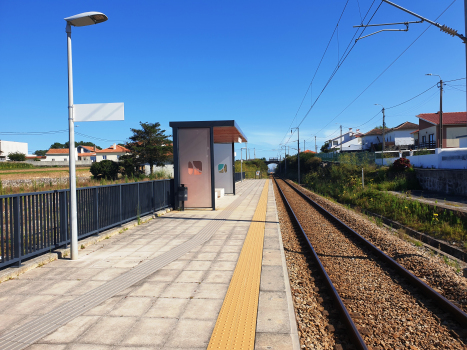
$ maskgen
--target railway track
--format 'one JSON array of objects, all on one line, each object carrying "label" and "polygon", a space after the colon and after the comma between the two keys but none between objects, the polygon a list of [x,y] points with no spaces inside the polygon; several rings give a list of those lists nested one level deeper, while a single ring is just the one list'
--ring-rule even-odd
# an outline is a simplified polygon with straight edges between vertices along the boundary
[{"label": "railway track", "polygon": [[295,218],[304,238],[309,244],[311,253],[314,257],[315,265],[319,267],[327,288],[333,296],[334,306],[339,312],[341,320],[344,324],[356,349],[467,349],[467,315],[460,309],[351,229],[299,191],[282,180],[277,180],[276,184],[291,215]]}]

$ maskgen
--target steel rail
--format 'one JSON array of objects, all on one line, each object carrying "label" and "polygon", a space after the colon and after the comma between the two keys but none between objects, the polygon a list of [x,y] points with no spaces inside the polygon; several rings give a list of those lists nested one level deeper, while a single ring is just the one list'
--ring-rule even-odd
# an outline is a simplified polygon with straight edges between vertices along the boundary
[{"label": "steel rail", "polygon": [[339,219],[294,186],[286,181],[283,181],[305,200],[316,208],[323,214],[331,217],[346,229],[355,238],[365,245],[369,250],[404,277],[412,284],[419,288],[422,293],[436,302],[437,306],[450,313],[459,323],[465,327],[467,327],[467,314],[453,303],[432,288],[401,265],[378,248],[355,231],[344,223]]},{"label": "steel rail", "polygon": [[353,341],[355,346],[360,350],[368,350],[368,348],[360,334],[357,328],[343,302],[326,271],[319,258],[310,241],[285,196],[277,182],[276,178],[274,176],[274,180],[284,202],[287,208],[293,216],[294,220],[299,227],[302,235],[306,240],[308,246],[312,253],[312,258],[318,266],[321,273],[325,280],[326,284],[331,291],[332,296],[334,300],[337,305],[338,309],[342,315],[347,326],[350,331],[350,336]]}]

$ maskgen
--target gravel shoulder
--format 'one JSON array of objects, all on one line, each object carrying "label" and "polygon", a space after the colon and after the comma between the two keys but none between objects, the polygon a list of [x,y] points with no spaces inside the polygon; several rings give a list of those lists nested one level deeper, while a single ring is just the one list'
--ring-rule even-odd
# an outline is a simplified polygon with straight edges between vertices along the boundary
[{"label": "gravel shoulder", "polygon": [[364,216],[337,203],[335,203],[308,190],[300,187],[301,191],[305,193],[314,200],[368,240],[409,270],[415,275],[423,280],[433,288],[466,312],[467,312],[467,279],[457,274],[454,268],[446,265],[440,258],[433,256],[423,248],[420,248],[398,237],[388,230],[378,226]]}]

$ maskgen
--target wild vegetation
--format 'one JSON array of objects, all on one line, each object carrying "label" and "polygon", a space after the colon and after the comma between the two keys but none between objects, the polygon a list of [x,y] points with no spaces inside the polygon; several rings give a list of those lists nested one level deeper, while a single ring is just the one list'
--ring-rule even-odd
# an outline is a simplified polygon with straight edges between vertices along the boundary
[{"label": "wild vegetation", "polygon": [[235,163],[235,172],[240,174],[241,170],[245,173],[245,178],[247,179],[252,178],[254,179],[256,175],[256,171],[260,171],[262,175],[263,178],[267,177],[268,167],[264,160],[265,159],[255,159],[251,160],[247,160],[243,161],[243,165],[240,164],[240,160],[236,160]]},{"label": "wild vegetation", "polygon": [[[324,166],[320,166],[313,170],[307,172],[302,175],[302,181],[310,190],[343,204],[347,204],[379,214],[399,222],[416,230],[427,233],[437,238],[461,243],[467,250],[467,216],[456,215],[451,211],[447,211],[441,208],[391,194],[386,191],[403,191],[410,197],[410,191],[420,189],[414,170],[406,159],[402,159],[396,162],[395,166],[389,167],[377,167],[373,164],[361,164],[355,154],[342,154],[340,163]],[[292,172],[290,178],[294,179],[297,175]],[[364,187],[362,183],[362,168],[364,175]]]}]

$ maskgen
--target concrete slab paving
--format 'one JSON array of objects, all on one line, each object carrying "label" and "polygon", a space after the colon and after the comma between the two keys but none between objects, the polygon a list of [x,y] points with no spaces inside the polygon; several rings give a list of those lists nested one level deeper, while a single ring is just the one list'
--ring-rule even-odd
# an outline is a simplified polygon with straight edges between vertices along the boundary
[{"label": "concrete slab paving", "polygon": [[[139,349],[206,349],[261,193],[265,181],[246,181],[237,187],[242,196],[225,196],[216,203],[226,210],[236,199],[241,198],[239,203],[221,223],[216,217],[224,211],[191,210],[170,213],[81,250],[79,260],[75,261],[64,259],[55,261],[25,273],[18,278],[0,284],[0,337],[9,335],[13,329],[24,327],[32,320],[39,320],[47,312],[71,302],[97,288],[101,288],[186,243],[214,224],[217,228],[210,238],[193,247],[176,260],[141,278],[125,289],[117,292],[98,305],[76,316],[26,348],[30,350]],[[272,188],[271,183],[269,192],[257,332],[256,349],[297,349],[298,336],[296,331],[290,292],[287,293],[288,282]]]}]

